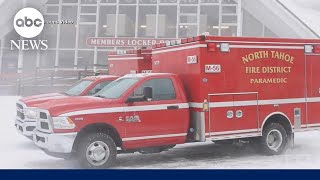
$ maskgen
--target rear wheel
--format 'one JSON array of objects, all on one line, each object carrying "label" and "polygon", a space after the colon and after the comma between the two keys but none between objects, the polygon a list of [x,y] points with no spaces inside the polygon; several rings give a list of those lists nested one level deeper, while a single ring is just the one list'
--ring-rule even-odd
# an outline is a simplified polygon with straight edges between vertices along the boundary
[{"label": "rear wheel", "polygon": [[116,160],[117,152],[116,146],[114,140],[108,135],[104,133],[93,133],[86,136],[84,136],[81,140],[78,151],[78,159],[83,167],[86,168],[98,168],[96,169],[104,168],[108,168],[112,166]]},{"label": "rear wheel", "polygon": [[263,135],[260,139],[259,147],[261,148],[262,152],[268,155],[278,155],[284,153],[286,149],[288,142],[288,136],[285,130],[282,125],[275,123],[271,123],[265,127],[263,131]]}]

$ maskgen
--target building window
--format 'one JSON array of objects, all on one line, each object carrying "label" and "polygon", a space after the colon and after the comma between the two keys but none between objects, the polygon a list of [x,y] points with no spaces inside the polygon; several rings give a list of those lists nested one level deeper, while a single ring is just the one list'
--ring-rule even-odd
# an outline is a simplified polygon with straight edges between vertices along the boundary
[{"label": "building window", "polygon": [[82,4],[80,12],[83,13],[90,13],[91,15],[91,13],[95,14],[97,9],[97,7],[95,6],[83,6]]},{"label": "building window", "polygon": [[136,4],[137,2],[137,0],[119,0],[119,4]]},{"label": "building window", "polygon": [[140,6],[139,9],[139,18],[138,33],[138,37],[155,37],[156,29],[156,6]]},{"label": "building window", "polygon": [[119,8],[118,21],[117,36],[120,37],[133,37],[135,36],[135,32],[136,14],[136,6],[120,6]]},{"label": "building window", "polygon": [[[74,48],[75,46],[76,25],[74,24],[63,24],[59,26],[61,27],[60,35],[60,48]],[[77,20],[77,6],[63,6],[62,9],[62,17],[60,18],[64,19],[78,23]]]},{"label": "building window", "polygon": [[95,31],[96,25],[79,25],[79,48],[82,49],[91,49],[94,47],[87,46],[87,45],[86,41],[88,37],[95,37]]},{"label": "building window", "polygon": [[200,0],[180,0],[180,4],[198,4],[198,1]]},{"label": "building window", "polygon": [[108,56],[106,51],[98,51],[97,54],[97,63],[98,67],[96,68],[101,69],[106,69],[107,67],[107,62]]},{"label": "building window", "polygon": [[207,32],[209,32],[210,35],[215,35],[215,36],[219,35],[219,7],[218,5],[214,6],[210,5],[211,6],[201,6],[200,24],[200,33]]},{"label": "building window", "polygon": [[157,0],[139,0],[139,4],[157,4]]},{"label": "building window", "polygon": [[92,51],[78,51],[78,60],[77,67],[81,69],[86,69],[84,68],[92,69],[94,64],[94,52]]},{"label": "building window", "polygon": [[59,68],[74,68],[75,51],[73,50],[60,50],[59,53]]},{"label": "building window", "polygon": [[77,3],[79,1],[77,0],[62,0],[62,3]]},{"label": "building window", "polygon": [[46,10],[46,13],[58,13],[59,11],[59,7],[57,6],[48,6]]},{"label": "building window", "polygon": [[158,35],[156,35],[160,38],[175,38],[176,36],[177,17],[177,6],[161,6],[159,7],[158,26]]},{"label": "building window", "polygon": [[116,7],[114,6],[102,6],[100,7],[99,18],[99,31],[98,35],[101,37],[114,37],[115,35],[116,16]]},{"label": "building window", "polygon": [[81,0],[81,4],[97,4],[98,0]]},{"label": "building window", "polygon": [[221,36],[237,36],[237,26],[229,26],[223,25],[225,26],[221,26]]},{"label": "building window", "polygon": [[160,3],[166,4],[170,3],[174,3],[177,4],[177,0],[160,0]]},{"label": "building window", "polygon": [[101,0],[100,3],[106,3],[104,4],[111,3],[117,3],[117,0]]},{"label": "building window", "polygon": [[59,4],[59,0],[49,0],[45,3],[48,4]]},{"label": "building window", "polygon": [[55,64],[56,51],[54,50],[48,50],[46,51],[40,51],[40,68],[54,68]]}]

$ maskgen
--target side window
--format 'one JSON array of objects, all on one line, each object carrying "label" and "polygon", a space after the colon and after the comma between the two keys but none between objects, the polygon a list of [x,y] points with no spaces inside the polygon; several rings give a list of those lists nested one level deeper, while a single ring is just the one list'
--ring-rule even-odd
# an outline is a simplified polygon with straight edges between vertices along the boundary
[{"label": "side window", "polygon": [[154,80],[150,80],[141,85],[139,88],[134,91],[133,96],[142,96],[143,94],[143,89],[146,87],[152,87],[153,91],[153,96],[152,100],[154,101],[165,100],[169,100],[176,99],[176,93],[172,82],[171,79],[152,79]]},{"label": "side window", "polygon": [[113,81],[106,81],[98,84],[94,87],[88,92],[88,96],[91,96],[97,93],[98,92],[111,82]]}]

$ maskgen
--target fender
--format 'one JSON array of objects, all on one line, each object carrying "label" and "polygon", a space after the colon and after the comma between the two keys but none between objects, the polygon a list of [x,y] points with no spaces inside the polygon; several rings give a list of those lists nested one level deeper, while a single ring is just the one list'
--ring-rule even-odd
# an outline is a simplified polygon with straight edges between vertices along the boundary
[{"label": "fender", "polygon": [[261,134],[262,134],[265,123],[269,120],[269,118],[273,116],[274,115],[281,115],[285,117],[289,123],[291,128],[291,130],[293,126],[289,117],[285,114],[283,112],[277,111],[278,112],[274,112],[268,115],[264,120],[261,126],[260,131],[261,129]]}]

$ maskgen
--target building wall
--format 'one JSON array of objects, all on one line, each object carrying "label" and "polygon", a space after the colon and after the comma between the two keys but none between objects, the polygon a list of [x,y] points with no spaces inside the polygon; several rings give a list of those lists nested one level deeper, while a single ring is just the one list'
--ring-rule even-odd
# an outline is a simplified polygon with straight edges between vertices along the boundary
[{"label": "building wall", "polygon": [[[44,10],[44,15],[45,21],[54,20],[65,20],[74,21],[75,24],[66,25],[56,24],[46,25],[44,31],[39,39],[47,39],[49,43],[49,48],[47,51],[27,52],[23,52],[24,60],[28,59],[28,63],[18,64],[17,55],[4,48],[2,62],[2,72],[11,71],[17,71],[19,66],[23,72],[33,71],[36,69],[83,69],[86,67],[93,69],[102,68],[98,65],[106,65],[107,58],[106,54],[108,50],[123,49],[129,49],[133,47],[109,48],[111,47],[91,47],[87,46],[86,41],[87,37],[124,37],[147,38],[180,38],[194,36],[207,32],[211,35],[220,36],[247,36],[270,37],[276,37],[278,36],[274,33],[261,22],[244,9],[240,0],[48,0],[45,5]],[[7,37],[15,36],[14,30]],[[5,63],[5,61],[10,61],[10,63]]]}]

